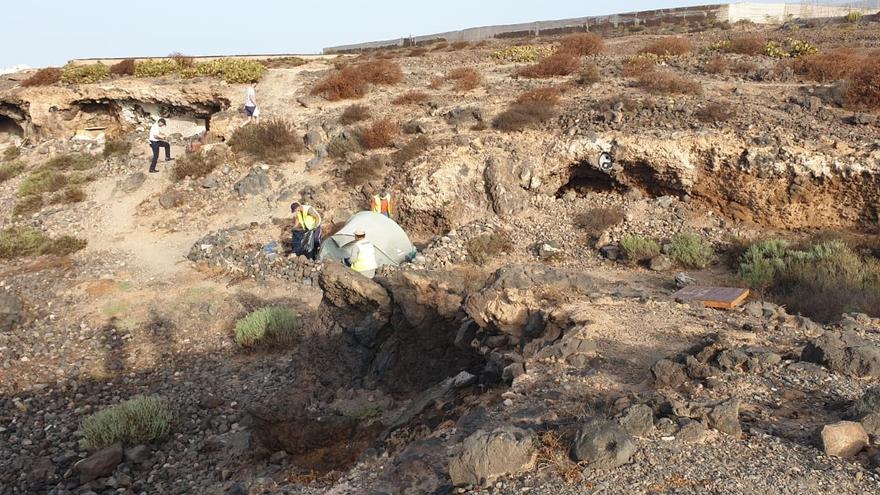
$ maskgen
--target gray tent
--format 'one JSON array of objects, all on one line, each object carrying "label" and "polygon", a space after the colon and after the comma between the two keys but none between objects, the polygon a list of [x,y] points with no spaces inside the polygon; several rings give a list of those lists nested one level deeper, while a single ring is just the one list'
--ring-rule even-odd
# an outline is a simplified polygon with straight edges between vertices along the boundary
[{"label": "gray tent", "polygon": [[367,240],[375,246],[378,265],[397,265],[403,262],[411,260],[415,254],[415,248],[402,228],[393,220],[383,215],[370,211],[363,211],[353,215],[342,229],[322,242],[318,257],[319,260],[329,259],[339,261],[349,257],[349,245],[354,242],[354,234],[360,230],[364,231]]}]

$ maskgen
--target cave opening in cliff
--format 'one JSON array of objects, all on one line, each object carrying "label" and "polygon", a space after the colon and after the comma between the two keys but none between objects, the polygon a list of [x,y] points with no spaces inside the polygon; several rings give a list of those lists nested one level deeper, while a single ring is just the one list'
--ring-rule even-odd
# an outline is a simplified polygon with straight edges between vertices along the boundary
[{"label": "cave opening in cliff", "polygon": [[614,179],[610,174],[594,168],[588,164],[580,162],[571,167],[568,181],[557,191],[557,196],[561,196],[565,194],[569,191],[573,191],[579,195],[584,195],[591,192],[603,192],[622,191],[626,188]]},{"label": "cave opening in cliff", "polygon": [[6,141],[10,141],[16,138],[24,138],[24,129],[13,119],[6,116],[0,115],[0,142]]}]

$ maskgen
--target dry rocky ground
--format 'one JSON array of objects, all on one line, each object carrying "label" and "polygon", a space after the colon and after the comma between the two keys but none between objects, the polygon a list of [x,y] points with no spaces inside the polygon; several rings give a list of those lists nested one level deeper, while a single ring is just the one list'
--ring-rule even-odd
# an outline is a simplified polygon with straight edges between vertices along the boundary
[{"label": "dry rocky ground", "polygon": [[[515,493],[877,493],[880,489],[880,393],[880,315],[848,314],[822,325],[755,296],[741,309],[722,312],[672,300],[678,269],[667,262],[648,267],[617,263],[608,247],[632,233],[666,240],[682,232],[698,232],[721,252],[736,240],[781,235],[797,238],[826,229],[876,237],[880,195],[880,127],[876,114],[845,109],[834,100],[833,85],[803,81],[765,55],[728,55],[747,70],[708,74],[709,44],[752,26],[681,33],[696,45],[692,54],[666,62],[664,68],[702,85],[701,95],[649,94],[624,73],[625,61],[651,42],[673,35],[660,29],[608,38],[605,53],[582,60],[599,68],[596,84],[573,84],[576,75],[543,79],[512,78],[520,63],[494,61],[492,54],[509,43],[372,53],[357,60],[391,60],[403,69],[402,83],[372,86],[360,103],[404,128],[392,145],[398,149],[420,136],[430,140],[413,159],[388,158],[378,173],[358,182],[347,171],[365,156],[387,155],[390,150],[327,153],[359,125],[341,125],[338,117],[353,101],[328,101],[309,92],[345,58],[313,60],[299,67],[270,69],[256,86],[263,116],[290,120],[305,138],[306,150],[287,162],[267,163],[233,152],[224,142],[241,123],[242,87],[203,78],[121,78],[94,84],[22,88],[20,74],[0,82],[0,113],[29,133],[19,158],[26,172],[0,183],[0,227],[31,226],[52,236],[71,235],[88,241],[86,248],[68,256],[30,256],[0,262],[0,494]],[[319,264],[264,247],[289,242],[289,203],[305,200],[319,208],[329,226],[368,206],[369,195],[387,186],[400,204],[399,220],[421,251],[413,262],[366,279],[335,264]],[[22,181],[49,158],[73,151],[101,154],[102,144],[69,141],[73,129],[99,124],[134,145],[130,153],[97,159],[83,200],[13,216]],[[124,119],[123,113],[143,103],[177,115],[211,115],[205,146],[223,162],[204,178],[175,180],[170,167],[149,176],[145,124]],[[174,411],[173,433],[161,442],[91,451],[82,444],[81,422],[90,414],[138,395],[160,395]],[[269,349],[244,351],[232,341],[232,325],[255,308],[280,305],[295,308],[303,322],[293,340]],[[554,117],[517,133],[496,130],[492,121],[527,89],[566,85]],[[827,51],[839,46],[880,46],[878,23],[764,30],[772,37],[798,36]],[[484,81],[472,91],[431,83],[460,67],[477,68]],[[711,267],[687,273],[701,283],[743,284],[720,258]],[[507,251],[474,264],[473,239],[503,232]],[[600,207],[619,213],[619,222],[593,233],[578,218]],[[734,112],[726,121],[704,122],[696,114],[714,102]],[[396,105],[391,101],[413,89],[429,95],[420,103]],[[613,154],[613,168],[600,167],[601,152]],[[182,157],[184,140],[175,140],[173,153]]]}]

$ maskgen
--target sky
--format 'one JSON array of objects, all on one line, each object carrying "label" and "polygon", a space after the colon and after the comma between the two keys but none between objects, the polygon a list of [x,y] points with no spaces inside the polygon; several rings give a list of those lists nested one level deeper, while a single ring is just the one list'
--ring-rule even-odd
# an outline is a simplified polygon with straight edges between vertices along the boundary
[{"label": "sky", "polygon": [[164,56],[174,52],[196,55],[267,54],[274,53],[318,53],[327,46],[433,33],[480,26],[597,15],[680,6],[719,3],[711,0],[622,0],[613,1],[555,0],[436,0],[425,2],[414,0],[186,0],[4,0],[0,12],[3,18],[4,47],[0,52],[0,68],[21,64],[37,67],[63,64],[73,58]]}]

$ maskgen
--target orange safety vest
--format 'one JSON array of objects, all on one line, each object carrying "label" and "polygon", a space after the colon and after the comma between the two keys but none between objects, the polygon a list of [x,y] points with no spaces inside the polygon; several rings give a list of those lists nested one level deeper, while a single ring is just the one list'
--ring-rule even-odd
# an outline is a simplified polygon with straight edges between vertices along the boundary
[{"label": "orange safety vest", "polygon": [[389,217],[393,215],[393,203],[390,193],[383,196],[377,194],[372,196],[371,203],[371,211],[385,215]]}]

